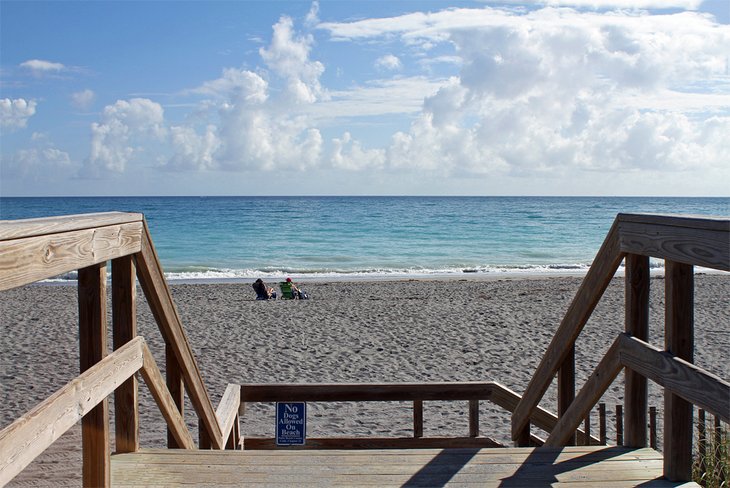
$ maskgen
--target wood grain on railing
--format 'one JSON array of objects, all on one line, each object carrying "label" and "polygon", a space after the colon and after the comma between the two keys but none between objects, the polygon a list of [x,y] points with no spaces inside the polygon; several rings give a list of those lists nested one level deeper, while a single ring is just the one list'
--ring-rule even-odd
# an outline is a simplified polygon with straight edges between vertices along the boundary
[{"label": "wood grain on railing", "polygon": [[240,403],[240,385],[229,384],[224,393],[216,410],[216,416],[218,420],[222,434],[224,439],[230,439],[232,435],[234,439],[234,446],[237,442],[235,434],[235,428],[238,422],[238,414]]},{"label": "wood grain on railing", "polygon": [[144,350],[144,364],[141,373],[168,426],[180,447],[187,449],[194,449],[195,445],[194,441],[167,388],[165,382],[149,349],[145,345]]},{"label": "wood grain on railing", "polygon": [[39,236],[13,239],[0,241],[0,291],[13,288],[56,276],[140,251],[143,222],[130,223],[63,232]]},{"label": "wood grain on railing", "polygon": [[6,484],[64,433],[73,426],[110,394],[120,383],[136,373],[143,365],[143,353],[144,339],[138,337],[108,356],[74,379],[0,432],[0,485]]},{"label": "wood grain on railing", "polygon": [[[632,254],[628,254],[625,259],[625,332],[643,341],[648,340],[649,328],[649,310],[650,268],[649,257]],[[627,368],[624,374],[624,400],[626,405],[625,420],[625,441],[623,445],[630,447],[647,447],[647,428],[648,386],[646,378],[642,375]]]},{"label": "wood grain on railing", "polygon": [[169,343],[174,352],[182,372],[186,387],[192,404],[212,442],[214,449],[224,449],[224,441],[216,418],[215,413],[185,332],[183,328],[158,258],[150,237],[148,228],[145,223],[142,239],[141,251],[135,255],[137,263],[137,275],[150,307],[165,341]]},{"label": "wood grain on railing", "polygon": [[512,417],[512,436],[513,440],[525,437],[523,432],[528,426],[531,413],[538,405],[553,379],[558,369],[569,353],[577,338],[618,268],[624,256],[620,249],[618,222],[614,222],[595,259],[545,353]]},{"label": "wood grain on railing", "polygon": [[620,342],[618,337],[606,353],[594,371],[589,377],[564,416],[560,417],[546,441],[546,446],[553,447],[564,446],[573,434],[582,421],[615,379],[621,369],[619,352]]},{"label": "wood grain on railing", "polygon": [[730,383],[709,372],[697,366],[636,338],[622,335],[620,355],[622,364],[669,390],[678,396],[718,416],[725,422],[730,422]]},{"label": "wood grain on railing", "polygon": [[0,241],[23,238],[43,236],[93,228],[110,226],[142,221],[144,216],[140,213],[122,212],[103,212],[83,214],[16,220],[0,220]]},{"label": "wood grain on railing", "polygon": [[[136,307],[136,272],[133,256],[126,256],[112,260],[112,311],[113,333],[113,346],[116,351],[137,336]],[[119,386],[114,392],[116,453],[135,452],[139,449],[138,385],[136,376],[132,376]]]},{"label": "wood grain on railing", "polygon": [[621,251],[626,253],[637,254],[683,263],[727,271],[730,271],[730,219],[700,216],[651,215],[647,214],[618,214],[617,219],[620,231]]}]

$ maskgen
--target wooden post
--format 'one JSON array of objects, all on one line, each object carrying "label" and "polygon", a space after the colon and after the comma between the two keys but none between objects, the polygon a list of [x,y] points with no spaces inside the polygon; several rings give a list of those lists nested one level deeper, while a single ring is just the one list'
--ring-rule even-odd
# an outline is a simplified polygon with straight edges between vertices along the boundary
[{"label": "wooden post", "polygon": [[623,430],[623,406],[617,403],[616,408],[616,446],[623,446],[624,439]]},{"label": "wooden post", "polygon": [[[107,355],[106,262],[78,270],[79,339],[80,343],[80,371],[83,373]],[[83,469],[82,482],[85,487],[110,486],[110,477],[111,467],[108,399],[104,400],[82,418],[82,445]]]},{"label": "wooden post", "polygon": [[651,406],[649,410],[649,420],[650,442],[650,448],[657,450],[657,411],[655,406]]},{"label": "wooden post", "polygon": [[585,444],[586,446],[590,446],[591,444],[591,415],[590,410],[584,421]]},{"label": "wooden post", "polygon": [[[112,299],[113,345],[115,351],[137,336],[136,315],[136,275],[134,261],[132,255],[112,260]],[[132,376],[114,391],[115,415],[116,452],[120,453],[135,452],[139,450],[138,388],[136,376]]]},{"label": "wooden post", "polygon": [[479,437],[479,400],[469,400],[469,437]]},{"label": "wooden post", "polygon": [[[722,453],[721,449],[722,443],[722,433],[720,417],[716,414],[714,417],[714,434],[715,438],[714,447],[716,455],[715,456],[715,460]],[[717,466],[717,460],[715,468],[717,470],[718,476],[718,486],[726,486],[725,471],[721,467]],[[725,451],[725,455],[727,455],[727,451]]]},{"label": "wooden post", "polygon": [[[665,263],[665,349],[672,354],[691,363],[693,359],[694,322],[693,317],[694,285],[693,266],[668,260]],[[664,476],[671,481],[691,481],[692,441],[693,405],[665,389],[664,428]]]},{"label": "wooden post", "polygon": [[515,441],[515,447],[529,447],[531,444],[530,423],[528,422],[525,426],[520,432]]},{"label": "wooden post", "polygon": [[[649,290],[650,284],[649,257],[631,254],[625,257],[625,331],[636,338],[648,343],[649,327]],[[631,447],[646,447],[647,443],[646,427],[647,423],[648,390],[646,377],[625,367],[625,432],[624,445]]]},{"label": "wooden post", "polygon": [[423,400],[413,400],[413,424],[414,438],[419,438],[423,437]]},{"label": "wooden post", "polygon": [[[570,348],[569,352],[558,371],[558,417],[562,417],[568,409],[575,397],[575,346]],[[567,442],[566,445],[575,445],[576,436],[575,432]]]},{"label": "wooden post", "polygon": [[606,407],[605,403],[599,403],[599,437],[601,445],[607,445],[606,412]]},{"label": "wooden post", "polygon": [[[176,357],[173,349],[170,344],[166,340],[165,348],[166,370],[166,379],[167,387],[182,417],[185,418],[184,413],[184,382],[179,364]],[[167,434],[167,442],[170,449],[180,448],[171,430],[168,427]]]}]

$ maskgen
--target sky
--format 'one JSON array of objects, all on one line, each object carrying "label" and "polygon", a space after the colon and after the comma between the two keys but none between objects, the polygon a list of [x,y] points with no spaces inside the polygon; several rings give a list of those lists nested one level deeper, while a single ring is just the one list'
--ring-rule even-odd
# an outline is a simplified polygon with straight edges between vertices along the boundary
[{"label": "sky", "polygon": [[529,2],[447,1],[343,1],[0,1],[0,196],[142,195],[599,195],[730,196],[730,1],[724,0],[550,0]]}]

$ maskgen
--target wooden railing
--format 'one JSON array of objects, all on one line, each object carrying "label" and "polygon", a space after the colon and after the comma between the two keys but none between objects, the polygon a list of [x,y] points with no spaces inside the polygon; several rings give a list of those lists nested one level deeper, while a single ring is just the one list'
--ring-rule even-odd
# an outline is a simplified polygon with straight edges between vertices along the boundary
[{"label": "wooden railing", "polygon": [[[626,415],[625,446],[646,447],[647,377],[665,387],[664,443],[665,477],[671,480],[689,480],[691,476],[692,424],[692,404],[699,405],[727,422],[730,416],[730,383],[693,365],[693,335],[694,265],[730,272],[730,218],[619,214],[616,219],[513,414],[511,435],[518,445],[528,445],[530,418],[554,377],[558,375],[558,402],[560,419],[545,443],[554,446],[572,443],[575,430],[622,369],[626,369],[625,392]],[[576,340],[621,263],[625,258],[626,303],[625,333],[620,334],[576,397],[574,351]],[[665,348],[661,350],[647,344],[649,316],[649,257],[665,259]]]},{"label": "wooden railing", "polygon": [[[479,436],[479,400],[487,400],[510,412],[514,411],[520,399],[518,394],[497,382],[450,382],[446,383],[379,383],[293,384],[257,384],[229,385],[229,389],[240,388],[240,399],[243,404],[255,402],[383,402],[404,401],[413,402],[413,438],[332,437],[320,438],[307,438],[306,448],[328,448],[333,449],[362,448],[500,447],[504,446],[489,438]],[[468,437],[423,437],[423,401],[468,401],[469,420]],[[532,413],[530,421],[546,431],[551,431],[558,422],[558,417],[546,410],[538,407]],[[244,441],[244,449],[272,449],[276,447],[274,438],[263,439],[246,437]],[[531,440],[532,445],[542,445],[544,441],[534,435]],[[585,442],[584,430],[576,429],[580,441]],[[591,436],[591,444],[599,444],[599,439]]]},{"label": "wooden railing", "polygon": [[[140,213],[106,213],[0,222],[0,291],[9,289],[78,270],[79,327],[81,375],[43,402],[0,432],[0,485],[5,484],[82,417],[83,482],[85,486],[108,486],[110,479],[109,411],[106,397],[114,391],[115,399],[117,452],[133,452],[139,449],[139,420],[135,372],[140,371],[167,423],[169,447],[194,448],[194,443],[184,421],[183,397],[186,390],[200,421],[200,443],[202,447],[233,448],[238,444],[236,418],[239,399],[235,393],[227,392],[215,413],[166,282],[145,221]],[[149,350],[136,330],[136,279],[138,279],[166,344],[166,383],[162,378]],[[107,352],[106,262],[112,261],[112,288],[113,354]]]}]

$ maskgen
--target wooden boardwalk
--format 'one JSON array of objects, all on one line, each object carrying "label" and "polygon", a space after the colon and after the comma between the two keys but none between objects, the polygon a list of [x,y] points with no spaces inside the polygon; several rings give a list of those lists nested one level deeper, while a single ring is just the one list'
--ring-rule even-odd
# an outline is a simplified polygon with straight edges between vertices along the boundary
[{"label": "wooden boardwalk", "polygon": [[311,450],[246,451],[176,450],[156,449],[112,456],[112,486],[260,486],[415,486],[543,487],[552,486],[589,487],[654,487],[699,486],[693,483],[674,483],[661,479],[663,462],[661,454],[654,450],[599,446],[558,448],[536,448],[385,450]]}]

